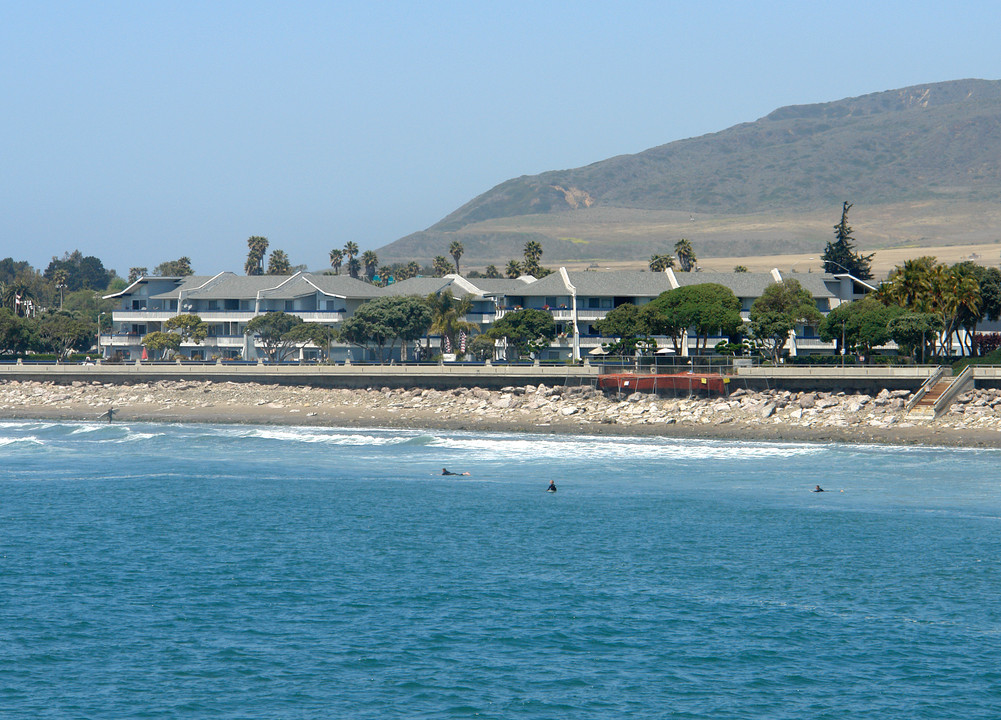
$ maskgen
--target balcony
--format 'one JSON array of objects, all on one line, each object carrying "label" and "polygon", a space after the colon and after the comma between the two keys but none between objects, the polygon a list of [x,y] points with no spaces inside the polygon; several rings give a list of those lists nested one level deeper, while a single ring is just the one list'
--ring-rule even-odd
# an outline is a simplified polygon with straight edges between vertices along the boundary
[{"label": "balcony", "polygon": [[112,316],[114,322],[134,322],[143,323],[150,322],[165,321],[179,314],[175,311],[155,310],[115,310]]},{"label": "balcony", "polygon": [[[577,321],[595,321],[603,319],[611,309],[577,309]],[[572,310],[568,308],[549,309],[555,321],[568,321],[572,320]]]}]

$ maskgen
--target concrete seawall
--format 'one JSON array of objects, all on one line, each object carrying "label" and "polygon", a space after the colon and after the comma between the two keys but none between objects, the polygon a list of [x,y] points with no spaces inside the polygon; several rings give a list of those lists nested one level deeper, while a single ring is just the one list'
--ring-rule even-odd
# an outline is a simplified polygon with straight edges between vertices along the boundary
[{"label": "concrete seawall", "polygon": [[[175,380],[229,382],[252,382],[268,384],[336,388],[359,388],[372,387],[445,389],[476,386],[489,389],[520,385],[537,384],[573,386],[594,385],[602,370],[601,365],[474,365],[454,364],[432,365],[324,365],[294,366],[152,363],[104,364],[88,365],[50,364],[0,364],[0,380],[69,383],[76,381],[121,384]],[[887,367],[780,366],[774,367],[740,368],[730,378],[730,389],[812,391],[878,392],[882,389],[915,391],[935,369],[931,366]],[[992,387],[1001,385],[1001,368],[977,368],[977,385]]]}]

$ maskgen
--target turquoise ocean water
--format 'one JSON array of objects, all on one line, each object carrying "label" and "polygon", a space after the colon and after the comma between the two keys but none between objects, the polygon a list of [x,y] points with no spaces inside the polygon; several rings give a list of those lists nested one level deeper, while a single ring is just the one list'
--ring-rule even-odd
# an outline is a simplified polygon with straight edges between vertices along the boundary
[{"label": "turquoise ocean water", "polygon": [[[0,427],[0,718],[998,718],[1001,709],[1001,452],[990,451],[373,430],[191,425],[1,422]],[[441,467],[473,473],[469,478],[440,477]],[[560,491],[544,492],[551,478]]]}]

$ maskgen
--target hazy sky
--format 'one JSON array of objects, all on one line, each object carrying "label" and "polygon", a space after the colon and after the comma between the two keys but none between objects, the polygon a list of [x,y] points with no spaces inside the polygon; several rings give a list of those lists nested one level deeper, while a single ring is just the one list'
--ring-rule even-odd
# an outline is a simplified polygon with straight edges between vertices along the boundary
[{"label": "hazy sky", "polygon": [[513,176],[578,166],[754,120],[783,105],[820,102],[923,83],[964,78],[1001,79],[1001,2],[884,2],[489,2],[137,2],[0,0],[0,253],[44,268],[52,257],[77,248],[120,272],[188,255],[199,274],[242,270],[249,235],[265,235],[295,263],[324,269],[330,249],[353,239],[364,251],[429,226],[470,199]]}]

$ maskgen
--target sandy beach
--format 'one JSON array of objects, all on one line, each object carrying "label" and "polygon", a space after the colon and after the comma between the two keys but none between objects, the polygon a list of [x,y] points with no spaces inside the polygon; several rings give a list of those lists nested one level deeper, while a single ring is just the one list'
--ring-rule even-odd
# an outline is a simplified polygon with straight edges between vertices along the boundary
[{"label": "sandy beach", "polygon": [[115,421],[190,422],[375,427],[559,434],[652,435],[694,438],[988,447],[1001,447],[1001,391],[976,390],[961,398],[946,415],[935,421],[908,420],[903,411],[908,391],[883,391],[876,396],[836,393],[752,392],[738,389],[727,398],[675,398],[647,394],[607,395],[589,387],[517,386],[494,391],[477,388],[448,390],[371,388],[359,390],[263,385],[254,383],[169,381],[124,385],[76,382],[69,384],[12,381],[0,384],[0,419],[97,420],[112,407]]}]

